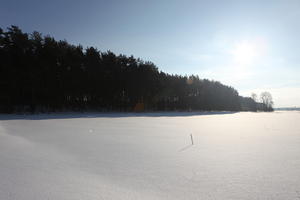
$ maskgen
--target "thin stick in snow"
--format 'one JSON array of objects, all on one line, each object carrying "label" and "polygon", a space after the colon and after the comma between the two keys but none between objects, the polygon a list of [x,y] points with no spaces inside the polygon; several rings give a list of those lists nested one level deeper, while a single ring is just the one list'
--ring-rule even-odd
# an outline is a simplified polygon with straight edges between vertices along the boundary
[{"label": "thin stick in snow", "polygon": [[191,135],[190,133],[192,145],[194,144],[193,139],[192,133]]}]

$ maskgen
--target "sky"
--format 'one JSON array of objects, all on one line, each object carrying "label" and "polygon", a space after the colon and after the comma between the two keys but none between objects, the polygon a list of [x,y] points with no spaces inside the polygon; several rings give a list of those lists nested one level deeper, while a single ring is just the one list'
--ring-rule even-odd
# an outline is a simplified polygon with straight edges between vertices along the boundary
[{"label": "sky", "polygon": [[242,96],[250,96],[253,91],[259,95],[262,91],[268,91],[272,94],[275,107],[286,107],[295,106],[300,107],[300,36],[300,0],[283,0],[279,1],[259,0],[237,1],[213,0],[150,0],[59,0],[28,0],[24,1],[8,0],[0,0],[0,26],[3,30],[11,25],[17,25],[25,32],[39,31],[45,35],[50,35],[59,41],[64,39],[73,44],[80,44],[84,47],[93,46],[102,51],[110,50],[117,54],[133,55],[147,61],[155,63],[160,70],[172,74],[190,75],[194,74],[200,77],[218,81],[236,88]]}]

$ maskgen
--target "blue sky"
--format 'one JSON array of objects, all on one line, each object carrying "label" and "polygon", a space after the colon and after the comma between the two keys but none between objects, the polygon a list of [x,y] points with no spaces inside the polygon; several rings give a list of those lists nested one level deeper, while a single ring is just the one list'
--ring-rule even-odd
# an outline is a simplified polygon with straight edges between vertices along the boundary
[{"label": "blue sky", "polygon": [[276,107],[289,106],[300,106],[300,58],[299,54],[300,50],[300,1],[293,0],[271,1],[266,0],[260,1],[245,1],[241,0],[235,1],[165,0],[129,0],[75,1],[67,0],[63,1],[55,0],[48,1],[36,0],[19,1],[11,0],[1,0],[0,15],[0,27],[5,28],[13,24],[18,26],[26,32],[38,31],[53,36],[57,39],[66,39],[71,43],[85,46],[94,46],[103,51],[107,50],[137,57],[154,62],[162,71],[184,75],[195,74],[202,78],[213,79],[234,87],[243,95],[250,96],[251,92],[259,92],[266,90],[272,93]]}]

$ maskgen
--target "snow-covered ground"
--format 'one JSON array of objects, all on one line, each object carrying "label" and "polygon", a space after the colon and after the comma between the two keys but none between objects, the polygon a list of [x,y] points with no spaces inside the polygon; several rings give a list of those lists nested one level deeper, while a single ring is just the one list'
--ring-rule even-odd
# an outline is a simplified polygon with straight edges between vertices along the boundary
[{"label": "snow-covered ground", "polygon": [[[300,111],[294,112],[255,113],[163,113],[141,114],[66,114],[23,116],[13,115],[0,115],[0,199],[7,200],[30,200],[51,199],[56,200],[125,199],[212,199],[225,200],[229,199],[244,200],[249,199],[295,200],[300,199]],[[191,145],[190,134],[194,136],[194,145]]]}]

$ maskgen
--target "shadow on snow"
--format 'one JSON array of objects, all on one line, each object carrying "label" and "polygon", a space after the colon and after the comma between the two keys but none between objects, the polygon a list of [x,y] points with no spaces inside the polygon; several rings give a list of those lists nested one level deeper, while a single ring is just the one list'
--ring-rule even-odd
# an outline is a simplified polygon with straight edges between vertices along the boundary
[{"label": "shadow on snow", "polygon": [[96,113],[90,112],[83,113],[77,112],[57,113],[39,114],[0,114],[0,120],[38,120],[57,119],[61,119],[84,118],[113,118],[136,117],[189,117],[193,116],[212,115],[218,115],[233,114],[237,112],[225,111],[206,111],[208,112],[202,111],[204,112],[151,112],[137,113],[131,112],[127,113],[113,112]]}]

